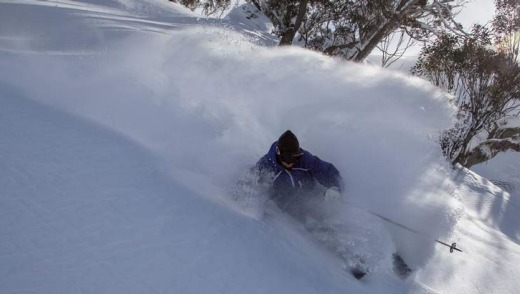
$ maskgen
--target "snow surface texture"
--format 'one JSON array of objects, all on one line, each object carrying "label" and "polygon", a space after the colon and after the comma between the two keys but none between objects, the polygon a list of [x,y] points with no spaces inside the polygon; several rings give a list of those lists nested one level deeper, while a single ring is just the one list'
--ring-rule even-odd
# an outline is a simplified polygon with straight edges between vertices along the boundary
[{"label": "snow surface texture", "polygon": [[[273,42],[264,19],[241,17],[239,12],[252,13],[240,6],[224,20],[200,18],[178,5],[157,0],[141,1],[0,1],[0,235],[0,293],[270,293],[375,293],[432,292],[449,293],[511,293],[518,288],[518,218],[503,191],[470,171],[452,171],[443,160],[436,142],[439,131],[450,126],[452,113],[441,92],[421,80],[367,66],[342,62],[297,48],[270,48]],[[346,181],[345,203],[335,206],[333,222],[341,228],[338,238],[369,260],[373,273],[361,284],[343,271],[336,255],[298,224],[275,209],[264,211],[261,205],[236,206],[232,194],[236,182],[286,128],[295,131],[303,147],[338,167]],[[392,273],[390,255],[396,250],[415,272],[404,282]],[[421,231],[413,234],[366,213],[366,209]],[[451,255],[446,247],[435,245],[435,238],[458,242],[464,253]]]}]

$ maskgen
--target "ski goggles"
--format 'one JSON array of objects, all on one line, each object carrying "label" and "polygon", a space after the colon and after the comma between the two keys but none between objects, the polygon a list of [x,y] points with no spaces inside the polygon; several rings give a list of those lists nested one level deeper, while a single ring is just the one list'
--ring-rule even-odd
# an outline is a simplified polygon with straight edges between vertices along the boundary
[{"label": "ski goggles", "polygon": [[288,164],[291,164],[295,163],[300,160],[300,159],[303,155],[303,153],[295,154],[291,154],[281,153],[277,146],[277,148],[276,151],[278,155],[280,160]]}]

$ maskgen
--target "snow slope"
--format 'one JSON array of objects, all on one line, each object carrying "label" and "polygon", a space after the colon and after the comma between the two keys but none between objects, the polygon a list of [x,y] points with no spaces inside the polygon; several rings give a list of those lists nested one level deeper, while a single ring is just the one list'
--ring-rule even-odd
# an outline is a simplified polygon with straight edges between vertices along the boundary
[{"label": "snow slope", "polygon": [[[438,132],[450,125],[452,112],[441,92],[422,81],[392,72],[335,60],[297,48],[270,48],[274,41],[266,32],[265,20],[255,19],[249,24],[239,11],[224,20],[200,18],[178,5],[159,0],[79,1],[0,1],[0,235],[0,293],[288,293],[430,293],[512,293],[518,286],[518,218],[514,205],[502,190],[467,170],[451,170],[443,160],[436,142]],[[361,283],[343,272],[337,259],[292,220],[276,211],[267,211],[263,218],[250,217],[249,211],[230,200],[235,182],[285,129],[293,129],[306,149],[336,164],[346,181],[345,203],[337,207],[352,247],[374,261],[372,274]],[[390,254],[397,250],[415,271],[404,281],[393,275]],[[424,232],[415,235],[366,214],[365,208]],[[446,247],[435,245],[435,238],[457,242],[464,252],[450,254]]]}]

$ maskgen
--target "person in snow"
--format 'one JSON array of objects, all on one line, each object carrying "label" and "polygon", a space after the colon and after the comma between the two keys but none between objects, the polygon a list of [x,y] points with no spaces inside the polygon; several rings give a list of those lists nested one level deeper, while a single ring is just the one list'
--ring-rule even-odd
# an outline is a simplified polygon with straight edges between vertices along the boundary
[{"label": "person in snow", "polygon": [[256,163],[255,168],[263,182],[269,184],[269,197],[283,210],[289,210],[293,207],[309,199],[321,201],[323,198],[328,201],[332,201],[340,199],[343,185],[343,180],[337,168],[331,163],[324,161],[305,150],[301,148],[297,138],[289,129],[281,135],[277,141],[272,144],[268,152]]},{"label": "person in snow", "polygon": [[336,207],[340,198],[343,187],[343,180],[337,168],[331,163],[325,161],[301,148],[298,139],[291,131],[287,130],[271,146],[267,154],[260,158],[254,167],[252,173],[262,188],[268,188],[267,194],[280,209],[303,223],[306,229],[327,247],[337,253],[345,262],[346,268],[358,279],[362,278],[368,271],[361,261],[343,244],[341,239],[335,239],[339,236],[344,236],[341,231],[337,232],[333,222],[329,223],[325,220],[334,215],[327,215],[330,211],[325,207]]}]

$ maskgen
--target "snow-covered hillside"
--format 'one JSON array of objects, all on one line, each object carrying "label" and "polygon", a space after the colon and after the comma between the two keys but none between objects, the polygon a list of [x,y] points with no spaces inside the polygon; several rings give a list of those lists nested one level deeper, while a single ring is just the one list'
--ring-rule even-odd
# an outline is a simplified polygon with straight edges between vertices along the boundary
[{"label": "snow-covered hillside", "polygon": [[[516,263],[520,262],[518,199],[468,170],[452,170],[442,157],[436,141],[438,133],[451,125],[453,112],[442,92],[421,80],[367,66],[343,62],[297,48],[277,48],[264,18],[247,18],[252,8],[239,7],[223,20],[202,18],[177,4],[160,0],[0,1],[0,293],[346,293],[513,293],[520,285]],[[287,128],[296,132],[304,148],[337,166],[346,181],[345,201],[330,212],[341,225],[349,246],[370,261],[371,273],[360,282],[345,272],[337,258],[293,220],[271,207],[254,206],[236,202],[231,195],[237,181]],[[404,280],[394,275],[391,255],[397,251],[414,271]],[[421,232],[415,234],[370,215],[371,211]],[[434,240],[457,243],[464,252],[451,254]]]}]

